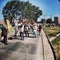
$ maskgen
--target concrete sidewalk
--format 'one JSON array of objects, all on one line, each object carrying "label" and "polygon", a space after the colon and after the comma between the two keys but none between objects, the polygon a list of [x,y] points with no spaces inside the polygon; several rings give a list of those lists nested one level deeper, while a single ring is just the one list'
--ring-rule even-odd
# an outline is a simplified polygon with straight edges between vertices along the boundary
[{"label": "concrete sidewalk", "polygon": [[43,40],[44,52],[44,60],[54,60],[54,56],[50,45],[48,42],[48,40],[43,30],[42,29],[41,36],[42,40]]},{"label": "concrete sidewalk", "polygon": [[[54,57],[50,45],[49,44],[46,36],[43,30],[42,31],[40,36],[39,35],[36,38],[32,38],[33,37],[33,34],[30,34],[31,37],[25,37],[24,41],[21,40],[13,39],[13,40],[8,40],[8,45],[7,46],[4,46],[4,45],[2,46],[2,45],[0,45],[1,47],[0,47],[0,52],[3,51],[0,55],[1,60],[54,60]],[[5,55],[4,53],[6,53]],[[5,51],[7,51],[5,52]],[[12,34],[11,34],[12,35]],[[2,49],[2,50],[1,50]],[[3,56],[4,55],[4,56]]]}]

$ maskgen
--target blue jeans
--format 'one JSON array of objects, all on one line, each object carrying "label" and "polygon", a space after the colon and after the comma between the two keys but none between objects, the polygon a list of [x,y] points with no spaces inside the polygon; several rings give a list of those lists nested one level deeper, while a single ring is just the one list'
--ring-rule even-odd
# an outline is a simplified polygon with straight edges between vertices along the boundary
[{"label": "blue jeans", "polygon": [[35,36],[36,38],[37,36],[37,31],[34,31],[33,33]]}]

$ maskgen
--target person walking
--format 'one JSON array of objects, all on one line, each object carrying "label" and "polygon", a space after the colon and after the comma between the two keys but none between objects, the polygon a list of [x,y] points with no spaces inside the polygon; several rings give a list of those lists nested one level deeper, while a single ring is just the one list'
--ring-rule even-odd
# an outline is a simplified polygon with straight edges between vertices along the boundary
[{"label": "person walking", "polygon": [[14,21],[15,26],[14,24],[15,35],[13,36],[17,37],[18,27],[18,22],[19,21],[15,20]]},{"label": "person walking", "polygon": [[40,35],[42,27],[40,24],[38,27],[39,36]]},{"label": "person walking", "polygon": [[20,34],[21,40],[24,40],[24,27],[23,23],[20,27]]},{"label": "person walking", "polygon": [[1,25],[1,29],[2,31],[1,36],[3,40],[2,43],[6,44],[5,45],[9,44],[7,42],[7,36],[8,30],[2,23]]},{"label": "person walking", "polygon": [[36,24],[33,26],[33,33],[35,36],[36,38],[38,33],[37,32],[38,28]]},{"label": "person walking", "polygon": [[28,37],[29,37],[29,32],[28,34],[29,28],[28,26],[27,23],[24,27],[25,36]]}]

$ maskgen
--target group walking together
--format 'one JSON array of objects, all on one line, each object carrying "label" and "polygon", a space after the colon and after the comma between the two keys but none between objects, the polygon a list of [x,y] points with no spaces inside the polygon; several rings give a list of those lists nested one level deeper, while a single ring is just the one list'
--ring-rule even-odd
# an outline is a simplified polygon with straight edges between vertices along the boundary
[{"label": "group walking together", "polygon": [[[24,36],[27,37],[29,37],[29,33],[32,32],[35,38],[36,38],[39,33],[40,36],[41,28],[42,28],[40,24],[39,26],[38,24],[34,22],[33,24],[27,23],[22,21],[14,20],[14,27],[13,25],[14,29],[14,33],[15,31],[14,37],[19,37],[17,36],[21,37],[18,39],[23,40],[24,40]],[[6,46],[7,44],[7,37],[8,29],[6,29],[6,26],[5,28],[3,24],[0,24],[0,30],[2,31],[1,36],[1,37],[3,41],[2,41]]]}]

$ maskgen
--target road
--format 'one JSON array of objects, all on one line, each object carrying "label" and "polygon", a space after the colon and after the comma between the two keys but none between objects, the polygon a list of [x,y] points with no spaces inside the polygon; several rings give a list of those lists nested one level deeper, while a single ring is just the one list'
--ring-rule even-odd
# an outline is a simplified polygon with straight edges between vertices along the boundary
[{"label": "road", "polygon": [[[44,48],[48,53],[52,53],[47,51],[45,48],[49,48],[44,46],[44,45],[47,45],[45,43],[43,43],[43,38],[42,38],[43,35],[41,36],[41,35],[39,36],[39,35],[35,39],[33,34],[30,34],[30,37],[25,37],[25,39],[24,40],[20,40],[16,38],[16,39],[8,39],[8,45],[4,45],[4,44],[0,43],[0,60],[48,60],[49,58],[47,58],[45,57],[47,55],[46,52],[44,51]],[[51,58],[50,60],[54,60],[53,56],[52,58],[50,57]],[[43,34],[43,31],[42,34]],[[53,54],[51,55],[52,56]],[[50,50],[52,50],[50,49]],[[18,37],[19,38],[19,37]],[[49,45],[48,45],[49,46]],[[50,48],[50,47],[49,47]],[[49,57],[49,56],[48,56]]]}]

